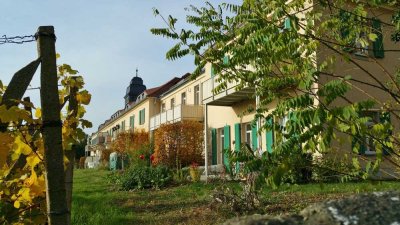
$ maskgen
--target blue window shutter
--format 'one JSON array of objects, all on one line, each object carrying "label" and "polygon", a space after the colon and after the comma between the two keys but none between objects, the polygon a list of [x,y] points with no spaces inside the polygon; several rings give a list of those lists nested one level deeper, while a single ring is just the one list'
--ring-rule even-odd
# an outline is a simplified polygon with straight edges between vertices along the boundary
[{"label": "blue window shutter", "polygon": [[[272,153],[272,149],[274,140],[273,135],[274,137],[274,133],[272,129],[266,132],[266,148],[268,152]],[[273,120],[272,118],[267,121],[268,126],[269,125],[273,125]]]},{"label": "blue window shutter", "polygon": [[372,23],[373,31],[377,36],[376,40],[373,43],[373,49],[374,57],[377,58],[384,58],[384,53],[383,38],[381,26],[381,22],[379,19],[375,18],[373,18]]},{"label": "blue window shutter", "polygon": [[257,150],[258,142],[257,127],[256,123],[252,123],[252,129],[251,133],[252,137],[252,147],[253,151],[256,151]]},{"label": "blue window shutter", "polygon": [[212,155],[212,165],[216,165],[217,163],[217,131],[214,127],[212,130],[211,128],[211,139]]}]

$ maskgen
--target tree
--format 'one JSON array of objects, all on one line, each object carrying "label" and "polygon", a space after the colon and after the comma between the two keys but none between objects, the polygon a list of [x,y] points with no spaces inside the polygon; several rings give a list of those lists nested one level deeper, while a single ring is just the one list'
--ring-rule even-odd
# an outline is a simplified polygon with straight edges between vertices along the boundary
[{"label": "tree", "polygon": [[[397,42],[400,30],[400,16],[398,1],[380,1],[376,0],[358,1],[337,1],[323,0],[317,1],[295,0],[289,2],[284,0],[272,1],[244,0],[242,5],[226,4],[215,6],[208,2],[205,7],[190,6],[191,14],[187,16],[186,22],[197,28],[193,30],[184,29],[180,30],[176,27],[177,20],[171,16],[165,19],[155,8],[154,13],[162,18],[167,24],[166,28],[155,28],[151,30],[153,34],[169,38],[178,42],[166,54],[167,59],[174,60],[192,54],[197,67],[193,73],[193,77],[199,76],[206,65],[210,63],[221,84],[213,91],[218,92],[225,89],[229,82],[238,82],[237,90],[246,87],[254,87],[254,98],[259,97],[260,103],[256,110],[256,118],[271,122],[264,125],[264,130],[273,130],[283,138],[274,143],[272,157],[266,152],[262,158],[252,158],[260,165],[266,164],[274,158],[279,162],[275,168],[265,169],[260,178],[271,184],[279,184],[281,175],[296,168],[290,160],[294,152],[325,155],[333,150],[333,144],[342,141],[353,142],[352,150],[347,152],[357,170],[353,173],[345,174],[349,177],[367,177],[377,171],[383,158],[398,168],[399,151],[394,148],[399,145],[399,133],[395,131],[389,116],[398,121],[400,117],[398,109],[400,101],[400,72],[392,65],[385,64],[381,59],[385,54],[393,56],[400,51],[394,44],[392,49],[384,49],[382,42],[383,35],[391,35],[392,42]],[[362,167],[359,162],[364,160],[360,155],[365,146],[373,146],[377,154],[373,160],[367,160]],[[363,113],[377,107],[382,113],[381,117],[386,118],[371,124],[372,116]],[[354,53],[362,53],[362,60],[368,60],[368,64],[355,58]],[[281,124],[284,117],[288,118],[286,124]],[[385,18],[374,17],[385,13]],[[372,94],[371,89],[381,94]],[[341,67],[350,69],[341,71]],[[272,103],[276,103],[276,107],[272,107]],[[265,167],[259,166],[255,170]]]}]

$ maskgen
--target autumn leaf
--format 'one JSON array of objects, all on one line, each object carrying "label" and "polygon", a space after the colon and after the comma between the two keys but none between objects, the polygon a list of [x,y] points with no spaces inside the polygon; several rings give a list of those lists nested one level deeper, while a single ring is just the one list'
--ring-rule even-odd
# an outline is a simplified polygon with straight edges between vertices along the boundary
[{"label": "autumn leaf", "polygon": [[4,133],[0,132],[0,168],[5,163],[10,150],[12,149],[12,145],[14,141],[14,138],[8,133]]},{"label": "autumn leaf", "polygon": [[87,105],[90,103],[91,99],[91,94],[86,90],[79,92],[76,97],[78,102],[82,104]]}]

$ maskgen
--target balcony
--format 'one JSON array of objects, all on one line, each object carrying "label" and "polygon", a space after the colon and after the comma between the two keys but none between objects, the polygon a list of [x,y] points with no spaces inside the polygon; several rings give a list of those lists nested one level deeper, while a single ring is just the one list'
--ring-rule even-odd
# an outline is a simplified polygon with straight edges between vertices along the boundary
[{"label": "balcony", "polygon": [[151,131],[157,129],[161,124],[172,123],[173,123],[186,120],[199,121],[203,121],[204,119],[204,115],[203,106],[201,105],[180,105],[171,109],[156,115],[150,118],[150,129]]},{"label": "balcony", "polygon": [[203,103],[204,104],[222,106],[231,106],[234,104],[251,98],[254,93],[254,88],[250,87],[246,87],[240,90],[237,90],[236,87],[238,84],[237,82],[233,82],[227,83],[226,89],[221,91],[218,93],[213,93],[213,89],[218,86],[221,82],[217,81],[218,76],[215,76],[207,80],[202,83]]}]

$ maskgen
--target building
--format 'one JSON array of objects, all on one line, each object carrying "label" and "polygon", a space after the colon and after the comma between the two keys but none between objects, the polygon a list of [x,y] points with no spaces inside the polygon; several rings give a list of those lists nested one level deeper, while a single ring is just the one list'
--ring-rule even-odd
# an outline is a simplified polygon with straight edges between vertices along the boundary
[{"label": "building", "polygon": [[109,118],[103,124],[99,125],[98,130],[91,135],[89,139],[90,144],[87,149],[87,156],[96,156],[100,153],[102,148],[108,148],[112,141],[117,137],[118,133],[130,130],[143,130],[147,132],[151,131],[150,122],[150,118],[160,114],[161,110],[161,95],[169,90],[180,82],[188,78],[190,74],[186,74],[179,78],[175,77],[171,79],[167,82],[157,87],[147,89],[143,82],[143,79],[136,74],[130,82],[126,92],[124,106],[124,108],[118,110]]},{"label": "building", "polygon": [[[131,129],[143,129],[151,132],[157,129],[161,124],[170,123],[186,120],[193,120],[203,122],[205,127],[205,150],[204,150],[206,166],[228,164],[228,158],[224,153],[224,149],[240,150],[241,145],[246,143],[253,149],[260,152],[267,151],[272,152],[277,135],[273,132],[258,132],[264,121],[254,121],[255,112],[246,113],[249,108],[256,108],[259,100],[254,98],[254,88],[248,87],[237,90],[237,83],[228,83],[225,89],[217,93],[212,90],[219,85],[218,74],[214,74],[212,67],[208,64],[201,75],[194,80],[187,74],[179,78],[174,78],[165,84],[151,89],[146,89],[141,78],[135,76],[130,83],[125,96],[125,108],[117,111],[104,124],[100,125],[98,131],[92,135],[92,145],[109,143],[119,132]],[[353,67],[345,60],[339,58],[331,69],[332,73],[340,73],[344,71],[351,71],[352,76],[359,80],[364,80],[373,84],[378,81],[384,79],[386,72],[395,74],[400,46],[393,41],[389,35],[391,27],[385,26],[391,19],[391,8],[380,8],[369,16],[375,16],[375,21],[383,22],[377,25],[382,31],[383,36],[379,39],[379,44],[374,43],[367,48],[361,48],[351,53],[351,58],[359,64],[363,69]],[[384,101],[389,98],[386,93],[370,86],[356,84],[361,88],[352,90],[345,95],[353,101],[365,100],[372,97]],[[330,56],[336,53],[322,45],[315,54],[316,66]],[[346,152],[352,152],[352,145],[350,141],[344,143],[335,142],[333,148]],[[366,145],[362,145],[364,151],[361,157],[374,159],[375,155],[374,149]],[[387,175],[398,178],[391,170],[390,163],[384,162],[381,170]],[[374,110],[366,112],[379,119],[380,106],[378,104]],[[375,60],[389,70],[384,71],[374,65]],[[333,78],[321,76],[322,84],[329,82]],[[400,122],[396,119],[388,117],[391,123],[397,126]],[[285,20],[285,29],[290,29],[290,21]],[[380,48],[395,50],[387,52],[379,51]],[[288,118],[275,118],[282,120],[283,125]],[[333,105],[340,105],[345,103],[338,101]],[[274,102],[268,108],[275,108]],[[317,8],[309,8],[309,10],[321,10]],[[228,61],[228,57],[223,60]],[[370,74],[375,74],[371,78]]]}]

